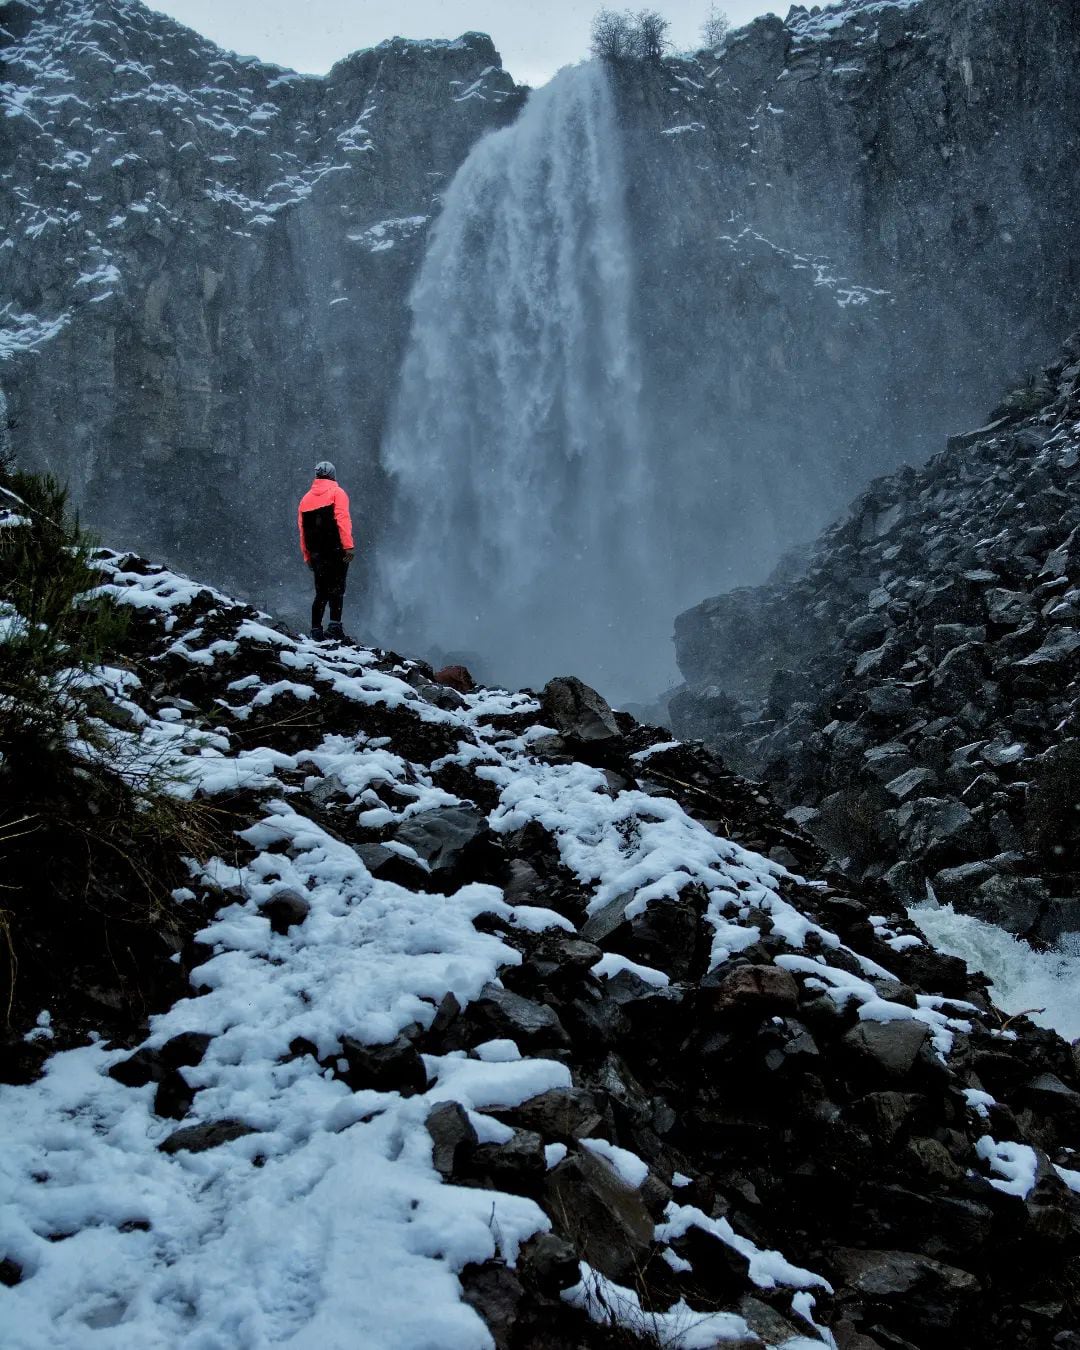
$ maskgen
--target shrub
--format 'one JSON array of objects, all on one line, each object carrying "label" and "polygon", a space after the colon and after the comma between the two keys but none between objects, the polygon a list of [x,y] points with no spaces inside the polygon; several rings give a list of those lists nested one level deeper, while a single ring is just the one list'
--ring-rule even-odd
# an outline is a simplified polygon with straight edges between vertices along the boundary
[{"label": "shrub", "polygon": [[90,595],[101,579],[89,560],[92,543],[68,511],[67,492],[51,477],[19,473],[0,476],[0,775],[24,774],[64,750],[74,711],[70,690],[83,672],[97,664],[108,647],[120,639],[125,626],[123,617],[110,602]]},{"label": "shrub", "polygon": [[[204,859],[217,850],[221,810],[175,795],[177,773],[170,764],[149,765],[140,749],[124,757],[124,736],[109,724],[125,720],[90,676],[103,661],[123,661],[124,616],[112,602],[94,593],[101,579],[91,560],[92,543],[69,510],[66,491],[52,478],[0,472],[0,1079],[31,1075],[35,1056],[77,1034],[82,1025],[106,1026],[126,1037],[152,1006],[162,1006],[183,992],[182,972],[166,959],[181,949],[200,919],[195,907],[178,906],[171,892],[189,880],[188,858]],[[26,1042],[22,1034],[44,1007],[62,1024],[60,1041]]]}]

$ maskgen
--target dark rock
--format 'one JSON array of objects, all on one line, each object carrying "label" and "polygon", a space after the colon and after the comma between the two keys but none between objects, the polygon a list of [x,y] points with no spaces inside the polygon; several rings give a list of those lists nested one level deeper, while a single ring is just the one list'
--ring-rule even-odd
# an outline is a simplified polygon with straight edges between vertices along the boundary
[{"label": "dark rock", "polygon": [[433,1107],[426,1117],[425,1124],[433,1143],[432,1162],[436,1170],[447,1180],[459,1178],[467,1172],[478,1144],[478,1137],[463,1107],[458,1102],[442,1102]]},{"label": "dark rock", "polygon": [[576,1249],[570,1242],[554,1233],[540,1233],[523,1247],[519,1263],[525,1279],[545,1296],[554,1298],[563,1291],[579,1283],[581,1278],[580,1267]]},{"label": "dark rock", "polygon": [[980,885],[964,906],[968,911],[1013,933],[1023,935],[1033,929],[1049,899],[1045,885],[1036,879],[1004,875],[993,875]]},{"label": "dark rock", "polygon": [[722,1014],[746,1014],[758,1019],[777,1013],[793,1012],[798,1004],[799,985],[790,973],[775,965],[742,965],[732,967],[720,966],[703,978],[699,985],[699,1002],[702,1010]]},{"label": "dark rock", "polygon": [[23,1268],[20,1263],[9,1257],[0,1259],[0,1284],[9,1288],[15,1287],[23,1280]]},{"label": "dark rock", "polygon": [[159,1083],[155,1095],[154,1110],[157,1115],[181,1120],[191,1109],[196,1093],[178,1070],[168,1070]]},{"label": "dark rock", "polygon": [[187,1032],[176,1035],[163,1044],[159,1051],[162,1062],[170,1068],[191,1067],[200,1064],[213,1037],[207,1033]]},{"label": "dark rock", "polygon": [[143,1048],[138,1050],[126,1060],[119,1061],[108,1070],[109,1077],[129,1087],[140,1087],[152,1081],[157,1082],[163,1077],[168,1067],[165,1063],[160,1051]]},{"label": "dark rock", "polygon": [[514,1125],[538,1133],[544,1140],[567,1143],[599,1134],[603,1131],[603,1114],[599,1103],[592,1093],[584,1089],[571,1087],[549,1090],[510,1110],[491,1112]]},{"label": "dark rock", "polygon": [[259,912],[269,920],[273,932],[280,935],[286,934],[292,927],[303,923],[310,912],[310,902],[296,890],[285,890],[276,893],[261,905]]},{"label": "dark rock", "polygon": [[170,1155],[183,1151],[195,1153],[209,1150],[257,1132],[255,1128],[241,1121],[230,1118],[217,1121],[201,1123],[176,1130],[158,1145],[159,1150]]},{"label": "dark rock", "polygon": [[478,1030],[482,1039],[511,1039],[523,1050],[564,1047],[569,1044],[569,1038],[556,1012],[549,1006],[523,997],[493,983],[483,989],[479,998],[469,1005],[466,1016]]},{"label": "dark rock", "polygon": [[539,1134],[525,1130],[515,1130],[512,1139],[504,1143],[479,1144],[474,1151],[470,1165],[470,1174],[490,1181],[495,1188],[522,1194],[533,1194],[546,1170],[544,1144]]},{"label": "dark rock", "polygon": [[881,1072],[889,1078],[904,1078],[909,1074],[920,1051],[927,1040],[929,1032],[925,1023],[911,1019],[905,1019],[886,1022],[862,1021],[842,1038],[846,1046],[858,1057],[873,1064]]},{"label": "dark rock", "polygon": [[[348,1036],[341,1037],[341,1049],[336,1073],[354,1092],[367,1089],[383,1092],[397,1092],[406,1097],[427,1090],[427,1075],[421,1056],[411,1041],[405,1035],[399,1035],[393,1041],[379,1045],[366,1045]],[[340,1060],[344,1060],[344,1067],[340,1067]]]},{"label": "dark rock", "polygon": [[461,806],[457,807],[444,807],[422,812],[409,818],[395,830],[395,841],[410,847],[434,874],[451,873],[460,867],[468,850],[482,840],[489,832],[485,816],[474,807]]},{"label": "dark rock", "polygon": [[915,1253],[900,1251],[860,1250],[843,1250],[836,1253],[835,1262],[843,1282],[860,1294],[873,1299],[891,1300],[915,1295],[925,1286],[930,1286],[936,1294],[955,1301],[954,1315],[959,1315],[963,1300],[971,1299],[980,1292],[980,1284],[969,1272]]},{"label": "dark rock", "polygon": [[544,722],[554,727],[561,734],[584,742],[617,739],[621,734],[611,708],[597,692],[575,677],[569,676],[549,680],[541,694],[541,716]]},{"label": "dark rock", "polygon": [[638,1192],[626,1186],[608,1165],[587,1150],[567,1157],[548,1173],[544,1188],[545,1205],[560,1230],[573,1242],[588,1263],[610,1279],[624,1281],[643,1265],[653,1236],[654,1223]]},{"label": "dark rock", "polygon": [[516,1274],[502,1262],[489,1261],[482,1264],[471,1264],[464,1267],[460,1275],[463,1300],[478,1312],[491,1331],[497,1350],[509,1350],[519,1306],[524,1296],[524,1289]]}]

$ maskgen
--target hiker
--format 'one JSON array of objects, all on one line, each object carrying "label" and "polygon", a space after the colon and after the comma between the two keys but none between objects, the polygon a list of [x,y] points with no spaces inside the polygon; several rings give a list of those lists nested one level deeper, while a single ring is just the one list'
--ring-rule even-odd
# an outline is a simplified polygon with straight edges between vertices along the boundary
[{"label": "hiker", "polygon": [[[315,591],[311,614],[311,638],[317,642],[326,639],[346,640],[341,621],[348,567],[355,555],[348,496],[336,481],[336,469],[332,463],[324,460],[315,465],[313,484],[300,501],[298,513],[301,552],[314,577]],[[330,621],[324,633],[322,622],[326,605],[329,604]]]}]

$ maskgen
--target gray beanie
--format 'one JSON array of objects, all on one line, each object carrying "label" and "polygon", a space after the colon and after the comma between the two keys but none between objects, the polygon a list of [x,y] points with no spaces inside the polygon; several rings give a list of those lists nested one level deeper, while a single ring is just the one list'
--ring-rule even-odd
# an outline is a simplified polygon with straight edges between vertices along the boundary
[{"label": "gray beanie", "polygon": [[316,464],[314,472],[316,478],[323,478],[336,480],[336,469],[333,463],[324,459]]}]

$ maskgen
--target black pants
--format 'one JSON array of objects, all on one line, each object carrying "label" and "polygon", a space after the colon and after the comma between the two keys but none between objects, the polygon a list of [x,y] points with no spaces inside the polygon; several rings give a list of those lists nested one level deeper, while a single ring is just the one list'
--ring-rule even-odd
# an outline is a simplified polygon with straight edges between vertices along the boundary
[{"label": "black pants", "polygon": [[329,604],[330,622],[341,623],[349,562],[342,553],[312,556],[312,569],[315,585],[315,593],[311,614],[311,628],[321,627],[325,606]]}]

